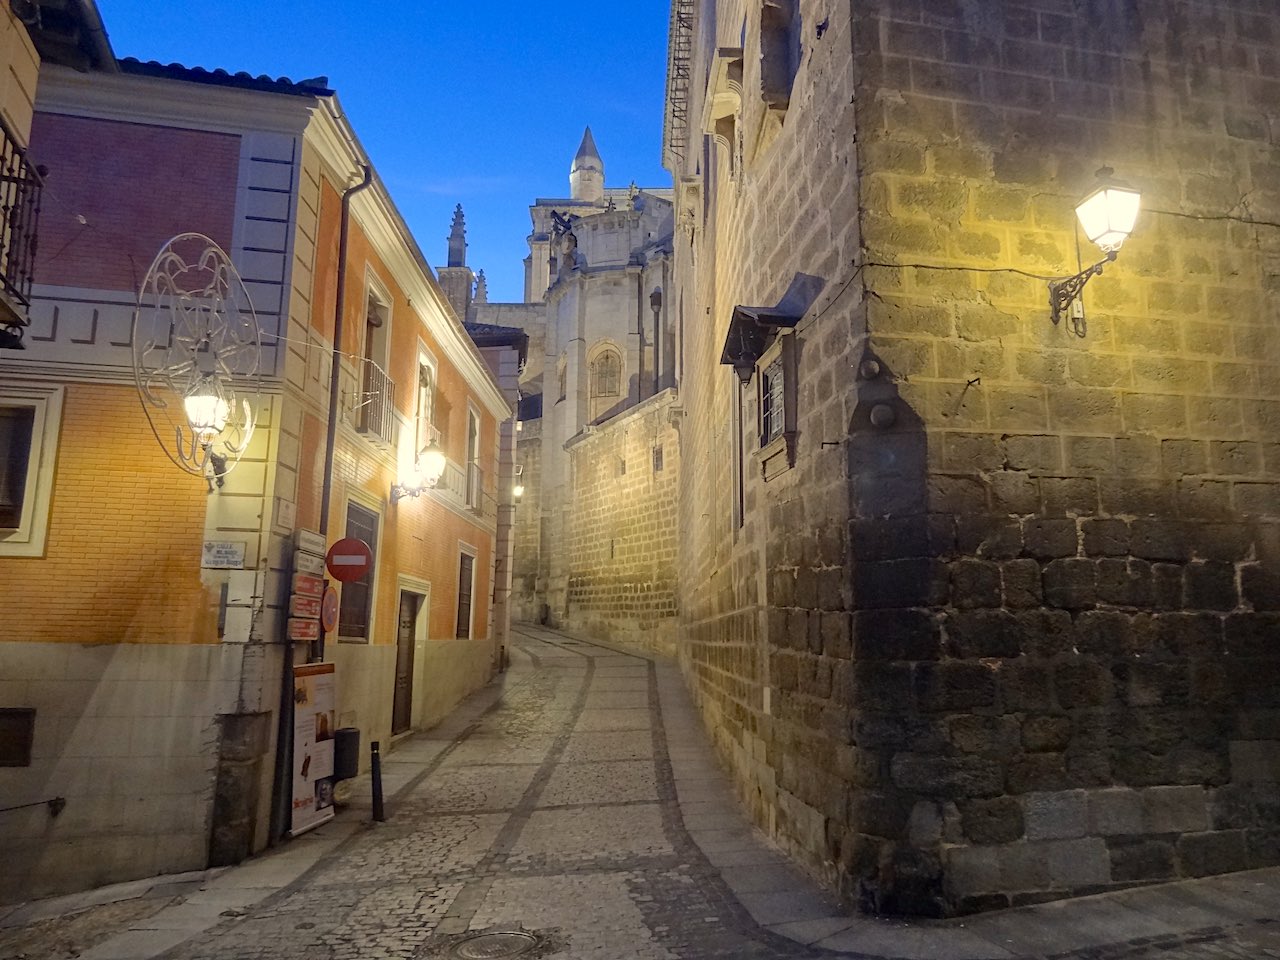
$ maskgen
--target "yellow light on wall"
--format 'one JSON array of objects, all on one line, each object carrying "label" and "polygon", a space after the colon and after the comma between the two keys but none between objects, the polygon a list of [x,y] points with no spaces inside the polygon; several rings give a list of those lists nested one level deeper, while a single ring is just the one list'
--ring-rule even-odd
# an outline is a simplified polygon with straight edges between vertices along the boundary
[{"label": "yellow light on wall", "polygon": [[1099,185],[1076,206],[1076,214],[1081,228],[1090,241],[1096,243],[1105,253],[1105,258],[1074,275],[1048,280],[1052,322],[1056,325],[1065,317],[1070,319],[1070,329],[1076,336],[1085,337],[1087,328],[1083,308],[1079,298],[1085,286],[1092,277],[1100,275],[1107,264],[1116,260],[1118,250],[1133,231],[1140,208],[1141,194],[1131,186],[1113,178],[1112,168],[1104,167],[1098,171]]},{"label": "yellow light on wall", "polygon": [[224,429],[230,416],[230,405],[223,395],[217,378],[213,376],[205,376],[195,383],[183,398],[184,411],[193,431],[201,443],[208,443]]}]

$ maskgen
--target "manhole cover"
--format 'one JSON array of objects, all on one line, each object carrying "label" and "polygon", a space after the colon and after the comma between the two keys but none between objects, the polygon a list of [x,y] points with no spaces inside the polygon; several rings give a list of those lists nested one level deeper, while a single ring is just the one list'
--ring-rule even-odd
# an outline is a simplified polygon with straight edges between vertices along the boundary
[{"label": "manhole cover", "polygon": [[522,932],[495,932],[480,934],[462,941],[454,946],[450,951],[450,956],[463,960],[500,960],[521,955],[538,944],[538,937]]}]

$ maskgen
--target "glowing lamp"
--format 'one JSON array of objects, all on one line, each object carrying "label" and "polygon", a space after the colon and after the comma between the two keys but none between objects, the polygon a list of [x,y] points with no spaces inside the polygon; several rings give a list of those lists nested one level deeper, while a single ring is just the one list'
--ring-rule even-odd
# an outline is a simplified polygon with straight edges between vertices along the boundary
[{"label": "glowing lamp", "polygon": [[195,383],[183,398],[184,411],[193,432],[202,444],[210,443],[225,427],[230,415],[230,407],[222,392],[219,382],[214,376],[205,376]]},{"label": "glowing lamp", "polygon": [[1141,193],[1131,187],[1111,178],[1109,168],[1104,168],[1100,173],[1102,181],[1098,187],[1076,206],[1076,213],[1085,235],[1105,252],[1111,253],[1119,249],[1133,231],[1140,206]]}]

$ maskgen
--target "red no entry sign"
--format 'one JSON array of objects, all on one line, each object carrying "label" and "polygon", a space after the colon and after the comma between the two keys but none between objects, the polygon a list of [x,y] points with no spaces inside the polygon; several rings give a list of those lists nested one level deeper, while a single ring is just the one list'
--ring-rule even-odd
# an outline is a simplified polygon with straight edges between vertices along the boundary
[{"label": "red no entry sign", "polygon": [[340,582],[350,582],[360,580],[368,571],[372,562],[372,555],[369,547],[364,541],[354,538],[344,538],[334,543],[329,549],[325,562],[330,575]]}]

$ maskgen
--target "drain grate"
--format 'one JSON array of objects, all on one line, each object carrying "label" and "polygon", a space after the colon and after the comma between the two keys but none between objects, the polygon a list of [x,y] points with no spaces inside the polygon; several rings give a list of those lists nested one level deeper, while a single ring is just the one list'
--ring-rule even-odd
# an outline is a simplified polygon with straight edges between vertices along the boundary
[{"label": "drain grate", "polygon": [[470,937],[459,942],[450,949],[449,956],[458,960],[502,960],[524,954],[539,944],[538,938],[528,933],[509,931],[485,933]]}]

